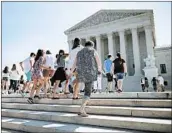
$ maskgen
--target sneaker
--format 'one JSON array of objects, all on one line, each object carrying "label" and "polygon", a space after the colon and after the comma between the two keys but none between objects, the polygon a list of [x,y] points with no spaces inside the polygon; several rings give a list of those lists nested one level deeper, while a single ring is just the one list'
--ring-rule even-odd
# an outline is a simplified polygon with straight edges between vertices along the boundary
[{"label": "sneaker", "polygon": [[96,93],[97,91],[98,90],[94,90],[93,93]]},{"label": "sneaker", "polygon": [[27,101],[31,104],[33,104],[34,103],[32,98],[29,97]]},{"label": "sneaker", "polygon": [[84,92],[84,90],[79,91],[82,92]]},{"label": "sneaker", "polygon": [[35,94],[34,99],[39,98],[37,99],[42,99],[37,95],[36,96]]},{"label": "sneaker", "polygon": [[86,113],[81,113],[80,116],[83,117],[88,117],[88,114]]},{"label": "sneaker", "polygon": [[24,91],[22,90],[21,91],[20,89],[19,94],[21,94],[23,98],[25,95]]},{"label": "sneaker", "polygon": [[120,93],[123,91],[120,89],[118,89],[117,92]]},{"label": "sneaker", "polygon": [[8,90],[8,94],[11,94],[10,90],[9,92]]}]

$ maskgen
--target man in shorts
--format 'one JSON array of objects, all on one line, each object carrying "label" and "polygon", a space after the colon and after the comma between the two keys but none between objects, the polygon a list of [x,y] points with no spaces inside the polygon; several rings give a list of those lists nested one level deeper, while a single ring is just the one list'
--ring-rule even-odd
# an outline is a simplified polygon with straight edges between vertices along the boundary
[{"label": "man in shorts", "polygon": [[109,54],[107,58],[104,62],[104,69],[106,74],[108,85],[107,84],[107,89],[109,93],[113,92],[112,89],[113,80],[113,76],[111,72],[112,60],[112,56],[110,55]]},{"label": "man in shorts", "polygon": [[22,70],[25,74],[27,78],[27,82],[24,86],[22,91],[21,89],[21,92],[24,93],[26,88],[30,88],[29,87],[31,84],[31,72],[34,62],[35,55],[36,54],[32,53],[31,52],[30,57],[26,58],[24,61],[20,62],[20,67],[21,65]]}]

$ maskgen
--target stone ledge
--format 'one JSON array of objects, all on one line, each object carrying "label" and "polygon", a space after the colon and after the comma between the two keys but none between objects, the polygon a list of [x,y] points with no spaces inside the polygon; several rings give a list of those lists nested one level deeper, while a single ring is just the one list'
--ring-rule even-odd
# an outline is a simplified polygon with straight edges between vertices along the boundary
[{"label": "stone ledge", "polygon": [[[108,115],[114,116],[112,115],[132,116],[143,117],[160,118],[168,118],[166,119],[172,118],[171,113],[171,109],[167,108],[151,108],[125,107],[120,107],[102,106],[87,106],[85,111],[91,114]],[[51,105],[39,104],[35,104],[29,105],[31,104],[7,103],[2,103],[1,105],[3,109],[19,109],[23,110],[24,109],[36,111],[48,111],[63,112],[67,112],[78,113],[79,111],[80,106],[78,105]]]},{"label": "stone ledge", "polygon": [[[113,93],[106,93],[104,92],[99,94],[93,93],[91,94],[91,98],[94,99],[102,99],[106,98],[104,99],[122,98],[120,99],[127,98],[125,99],[129,98],[127,99],[131,98],[138,99],[136,98],[144,99],[142,98],[153,99],[171,99],[172,97],[171,92],[129,92],[115,93],[117,92]],[[2,95],[2,98],[14,97],[18,98],[16,97],[22,97],[21,94],[12,94],[8,95]],[[67,95],[61,94],[60,93],[60,97],[63,98],[72,98],[72,94]],[[29,94],[28,94],[24,97],[29,97]],[[80,95],[83,96],[83,93]],[[43,95],[42,93],[41,95]]]},{"label": "stone ledge", "polygon": [[[164,107],[171,108],[171,100],[164,100],[146,99],[91,99],[88,103],[88,105],[99,106],[124,106],[141,107]],[[63,99],[59,99],[55,100],[51,99],[42,99],[40,100],[35,100],[35,103],[44,104],[52,104],[69,105],[80,105],[82,102],[82,100]],[[2,98],[2,103],[28,103],[27,100],[27,98]]]}]

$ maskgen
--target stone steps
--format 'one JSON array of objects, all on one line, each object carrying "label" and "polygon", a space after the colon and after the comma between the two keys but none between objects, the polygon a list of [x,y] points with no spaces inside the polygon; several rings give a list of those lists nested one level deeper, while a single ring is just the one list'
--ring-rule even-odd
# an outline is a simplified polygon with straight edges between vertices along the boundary
[{"label": "stone steps", "polygon": [[[136,107],[123,107],[105,106],[87,106],[86,109],[87,113],[92,114],[107,115],[116,116],[114,115],[125,116],[141,117],[158,118],[164,118],[168,119],[172,118],[171,113],[171,109],[169,108],[154,108]],[[80,106],[78,105],[58,105],[40,104],[32,104],[14,103],[2,103],[1,106],[4,109],[18,109],[25,110],[23,109],[38,111],[44,111],[65,112],[78,113]]]},{"label": "stone steps", "polygon": [[134,133],[145,133],[147,132],[137,131],[123,129],[113,128],[106,128],[95,126],[88,126],[84,125],[72,124],[57,122],[52,122],[36,120],[26,119],[13,118],[7,117],[2,117],[2,127],[9,128],[14,130],[18,130],[33,133],[38,133],[63,132],[117,132]]},{"label": "stone steps", "polygon": [[1,133],[25,133],[27,132],[13,130],[5,129],[1,129]]},{"label": "stone steps", "polygon": [[75,113],[66,113],[56,112],[36,111],[25,110],[7,109],[2,109],[2,111],[1,112],[3,117],[9,117],[14,118],[12,117],[18,118],[22,118],[29,119],[46,121],[70,123],[77,124],[91,125],[104,127],[117,128],[122,128],[140,130],[146,131],[165,132],[171,132],[171,120],[155,119],[151,118],[140,118],[134,117],[136,118],[130,117],[109,116],[93,115],[89,115],[89,117],[85,118],[79,116]]},{"label": "stone steps", "polygon": [[[153,99],[91,99],[88,103],[88,105],[95,106],[122,106],[143,107],[156,107],[171,108],[171,100],[167,99],[164,100],[160,99],[161,100]],[[80,105],[82,101],[80,98],[80,100],[64,99],[42,99],[37,101],[36,102],[36,103],[41,104],[51,104],[68,105]],[[2,98],[1,102],[2,101],[4,103],[28,103],[27,100],[27,98],[17,98],[13,97],[11,98]]]},{"label": "stone steps", "polygon": [[[67,99],[62,93],[61,99],[51,100],[53,99],[46,99],[34,100],[36,104],[28,104],[27,98],[21,98],[21,95],[11,94],[13,95],[2,95],[2,112],[1,110],[2,118],[2,129],[9,129],[13,131],[17,130],[20,132],[45,132],[43,133],[53,132],[116,132],[135,133],[158,132],[166,132],[171,133],[171,98],[170,100],[171,94],[169,93],[122,93],[118,94],[112,93],[114,94],[93,94],[91,99],[88,104],[86,110],[89,115],[89,117],[84,118],[77,115],[79,108],[81,104],[82,100],[73,100],[70,98]],[[70,97],[71,95],[66,96]]]}]

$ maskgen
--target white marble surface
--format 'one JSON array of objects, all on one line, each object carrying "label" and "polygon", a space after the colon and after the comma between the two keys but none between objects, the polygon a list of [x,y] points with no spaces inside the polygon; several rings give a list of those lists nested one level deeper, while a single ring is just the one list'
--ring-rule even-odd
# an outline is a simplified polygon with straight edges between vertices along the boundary
[{"label": "white marble surface", "polygon": [[[142,98],[155,99],[159,98],[158,99],[162,98],[163,99],[170,99],[172,98],[171,93],[172,92],[128,92],[116,93],[118,92],[110,93],[103,92],[101,93],[93,93],[91,94],[91,98],[94,99],[98,98],[102,99],[106,98],[104,99],[122,98]],[[3,93],[2,98],[9,97],[22,97],[21,94],[4,94]],[[61,94],[60,93],[60,97],[63,98],[72,98],[72,94],[67,95]],[[28,94],[24,97],[29,97],[29,94]],[[82,93],[79,95],[83,96],[84,94]],[[43,95],[42,93],[41,95]]]},{"label": "white marble surface", "polygon": [[76,114],[70,113],[51,112],[37,111],[31,111],[27,110],[23,112],[24,111],[19,110],[3,109],[2,110],[2,116],[5,117],[14,117],[30,119],[34,119],[46,121],[52,121],[69,123],[78,124],[85,124],[90,125],[107,127],[114,128],[118,127],[119,128],[135,129],[139,130],[150,131],[171,132],[171,120],[156,119],[150,118],[140,118],[134,117],[136,118],[128,117],[110,116],[90,115],[86,118],[81,117]]},{"label": "white marble surface", "polygon": [[[110,115],[115,115],[132,116],[148,117],[157,118],[171,118],[171,109],[169,108],[154,108],[136,107],[123,107],[105,106],[87,106],[86,109],[87,113],[93,114]],[[19,109],[23,110],[24,109],[28,110],[41,111],[47,111],[64,112],[72,112],[76,113],[79,112],[80,105],[53,105],[39,104],[35,104],[29,105],[31,104],[13,103],[2,103],[1,105],[3,109]]]},{"label": "white marble surface", "polygon": [[[160,99],[91,99],[88,103],[88,105],[101,106],[126,106],[143,107],[171,107],[171,100],[164,99],[166,100]],[[80,105],[82,103],[82,99],[78,100],[66,99],[56,99],[58,100],[50,99],[42,99],[37,101],[34,103],[47,104],[52,104],[69,105]],[[8,102],[15,103],[28,103],[27,100],[27,98],[3,98],[0,100],[4,103]]]},{"label": "white marble surface", "polygon": [[16,126],[18,130],[29,132],[42,132],[46,133],[51,132],[85,132],[117,132],[134,133],[147,133],[145,132],[130,130],[123,129],[111,128],[107,128],[92,126],[88,126],[72,124],[63,123],[55,122],[48,122],[44,121],[32,120],[28,119],[27,123],[24,119],[13,118],[14,119],[10,120],[12,118],[7,117],[2,117],[2,127],[11,128],[15,128]]}]

